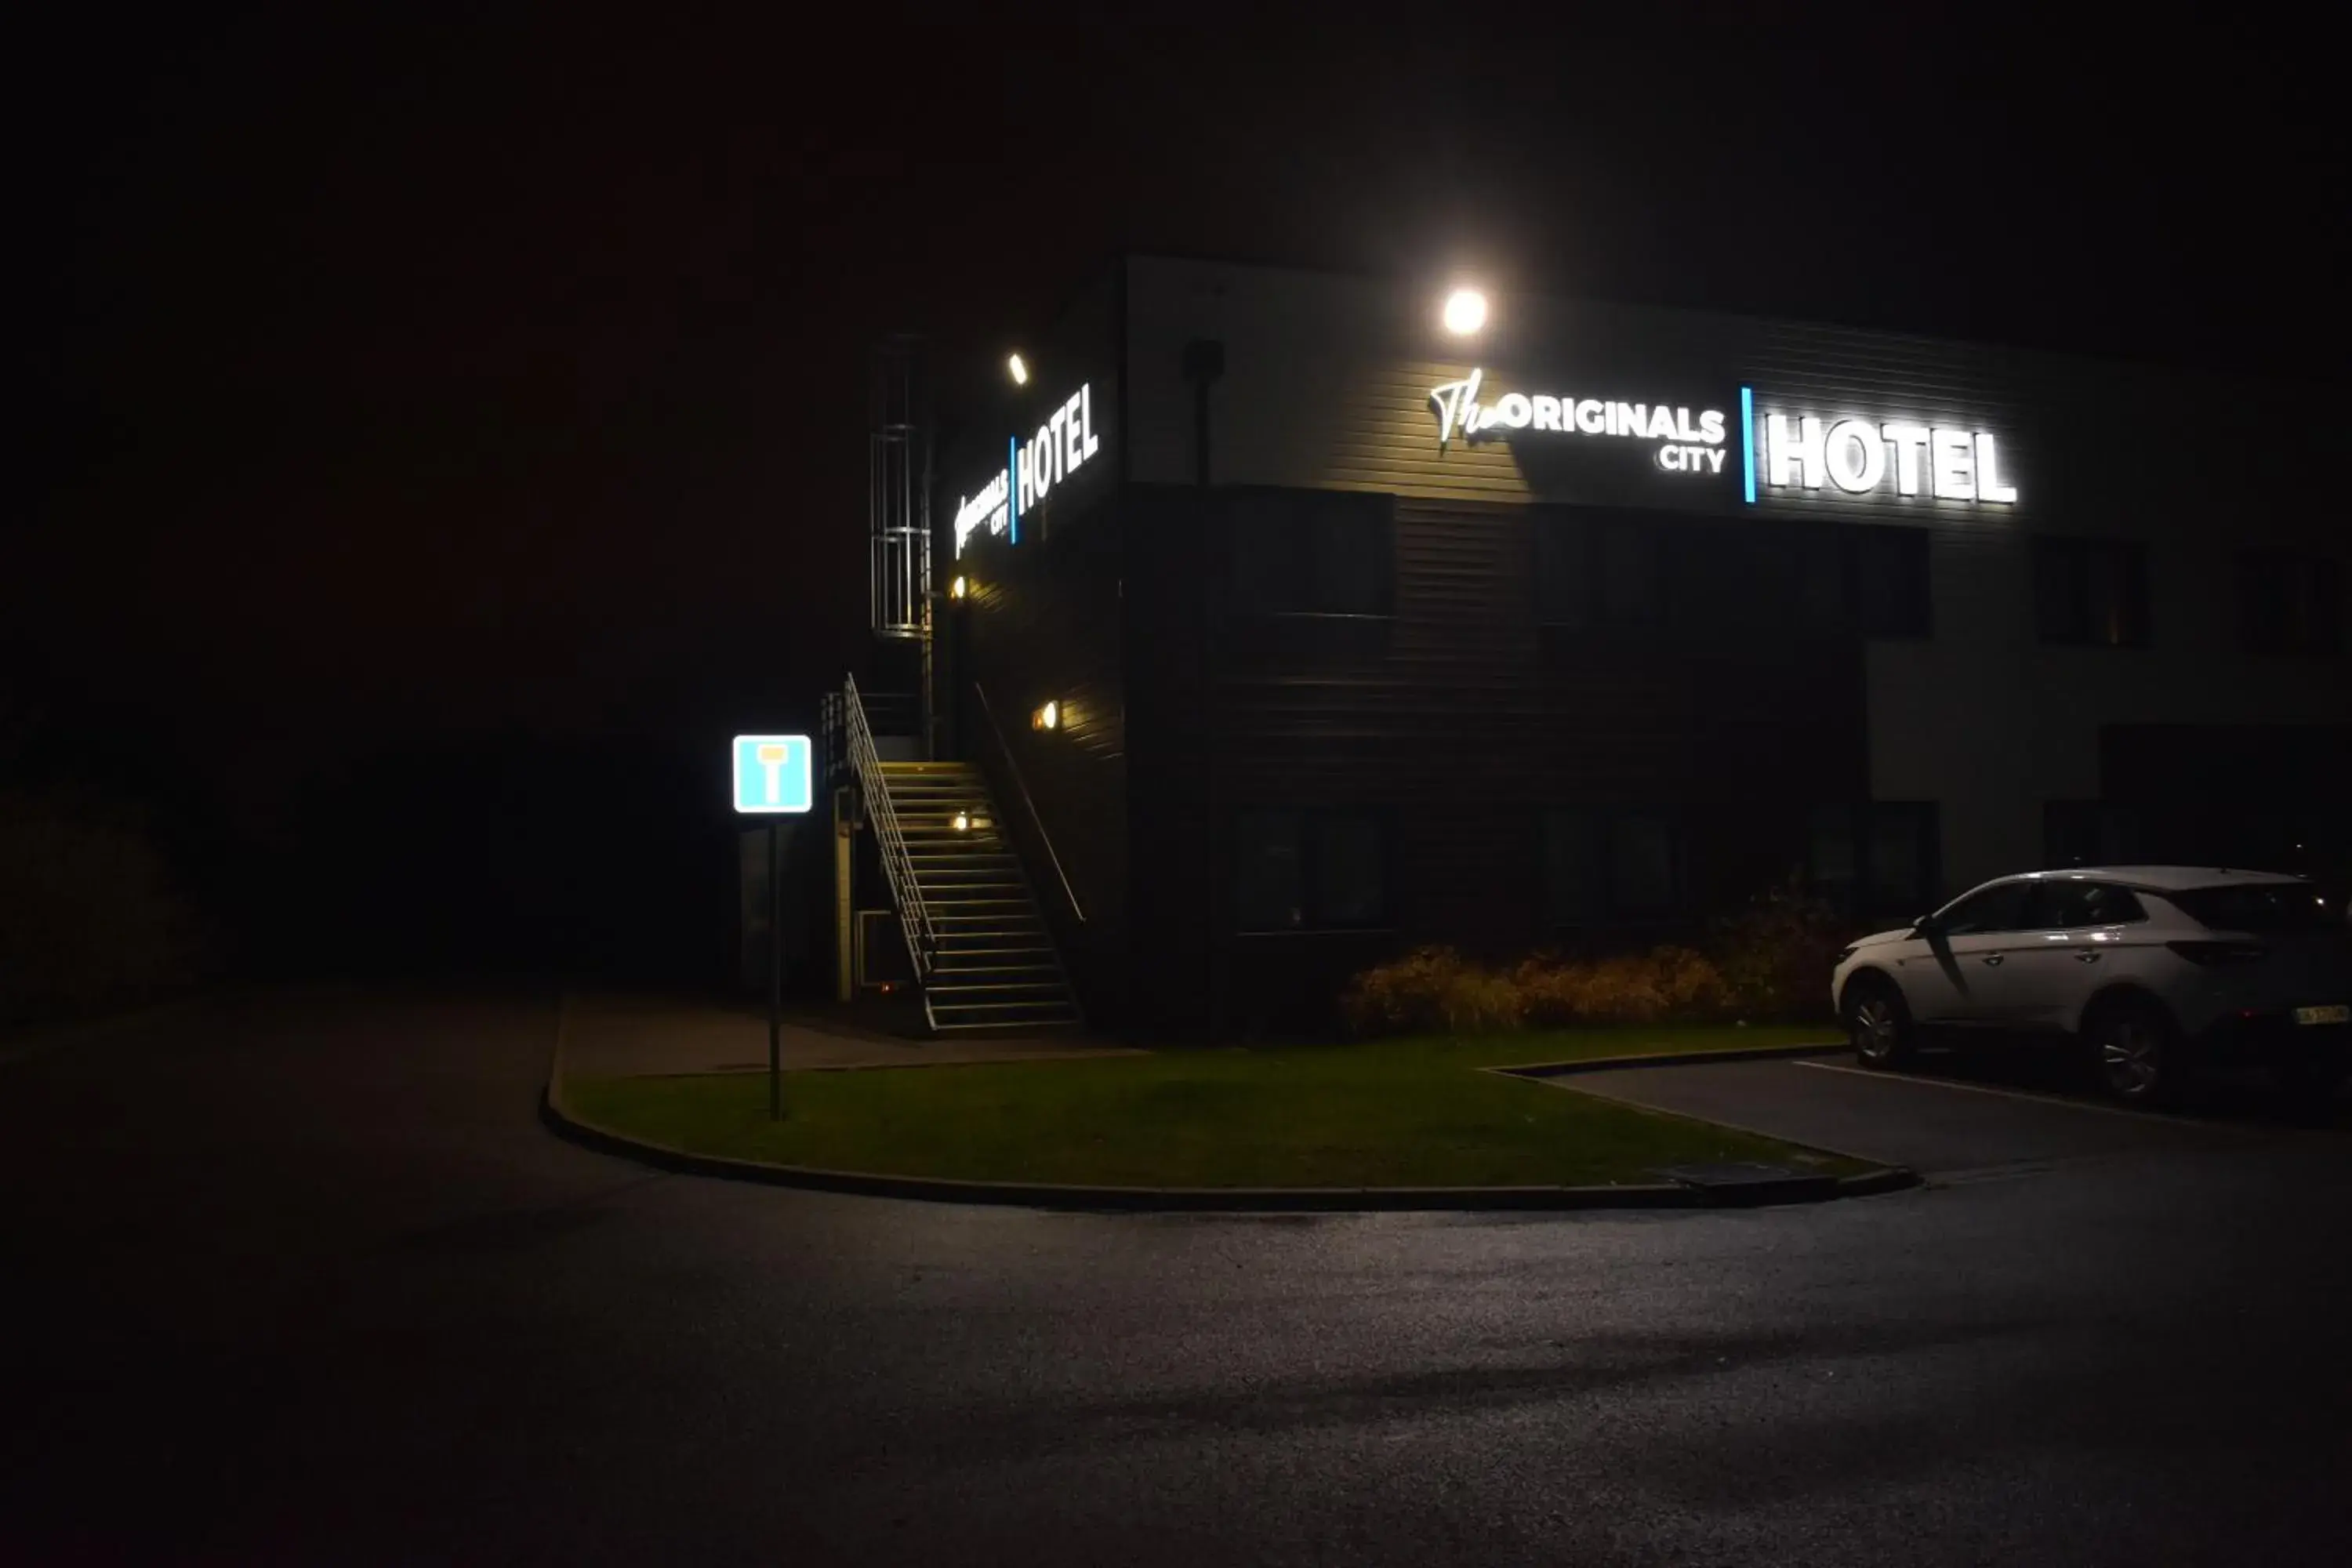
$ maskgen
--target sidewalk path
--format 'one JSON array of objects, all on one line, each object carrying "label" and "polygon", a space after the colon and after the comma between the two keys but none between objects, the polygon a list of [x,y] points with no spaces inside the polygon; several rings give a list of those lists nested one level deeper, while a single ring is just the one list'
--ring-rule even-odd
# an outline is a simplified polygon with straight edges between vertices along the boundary
[{"label": "sidewalk path", "polygon": [[[573,992],[564,996],[558,1070],[562,1076],[600,1078],[766,1071],[768,1039],[765,1015],[703,1000],[659,995]],[[781,1048],[787,1071],[956,1064],[1145,1054],[1081,1036],[923,1040],[844,1032],[831,1027],[786,1021]]]}]

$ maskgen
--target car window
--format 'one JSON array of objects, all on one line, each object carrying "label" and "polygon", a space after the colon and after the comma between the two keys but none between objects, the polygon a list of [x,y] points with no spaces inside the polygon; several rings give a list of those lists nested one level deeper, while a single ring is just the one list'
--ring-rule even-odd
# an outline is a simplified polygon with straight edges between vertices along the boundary
[{"label": "car window", "polygon": [[2073,879],[2053,879],[2034,883],[2026,903],[2022,930],[2061,930],[2122,923],[2146,919],[2146,911],[2128,889]]},{"label": "car window", "polygon": [[2067,921],[2071,925],[2106,925],[2145,921],[2147,917],[2147,910],[2136,895],[2129,889],[2106,884],[2079,884],[2081,894],[2077,918]]},{"label": "car window", "polygon": [[2309,883],[2266,883],[2215,887],[2166,893],[2166,897],[2208,929],[2253,932],[2295,932],[2342,929],[2343,920],[2332,915],[2318,890]]},{"label": "car window", "polygon": [[1957,935],[2021,930],[2030,884],[2006,883],[1976,893],[1953,905],[1937,919],[1937,929],[1946,935]]}]

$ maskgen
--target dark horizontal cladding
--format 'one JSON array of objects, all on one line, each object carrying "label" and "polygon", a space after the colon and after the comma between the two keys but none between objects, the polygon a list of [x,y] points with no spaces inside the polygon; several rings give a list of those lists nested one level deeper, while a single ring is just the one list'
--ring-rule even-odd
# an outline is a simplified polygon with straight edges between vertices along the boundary
[{"label": "dark horizontal cladding", "polygon": [[[1393,505],[1393,610],[1384,617],[1302,617],[1305,638],[1268,647],[1250,617],[1222,603],[1211,618],[1213,703],[1171,718],[1227,772],[1220,786],[1271,798],[1346,798],[1433,805],[1481,792],[1526,802],[1845,798],[1864,778],[1860,644],[1855,637],[1748,634],[1696,638],[1662,632],[1569,638],[1544,624],[1535,585],[1535,529],[1559,520],[1565,509],[1400,500]],[[1201,565],[1212,602],[1221,564],[1213,547]],[[1652,531],[1672,523],[1647,513],[1628,522]],[[1167,761],[1187,766],[1180,748]]]}]

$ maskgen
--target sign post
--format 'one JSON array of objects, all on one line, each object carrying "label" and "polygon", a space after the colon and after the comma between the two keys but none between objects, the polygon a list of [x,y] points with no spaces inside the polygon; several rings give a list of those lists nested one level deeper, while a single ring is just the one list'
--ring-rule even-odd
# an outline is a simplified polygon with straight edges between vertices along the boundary
[{"label": "sign post", "polygon": [[[812,745],[806,735],[740,735],[733,738],[731,752],[734,808],[740,815],[805,815],[813,805]],[[783,963],[781,822],[770,822],[768,829],[768,873],[770,956],[768,978],[769,1024],[769,1098],[772,1121],[782,1117],[781,998]]]}]

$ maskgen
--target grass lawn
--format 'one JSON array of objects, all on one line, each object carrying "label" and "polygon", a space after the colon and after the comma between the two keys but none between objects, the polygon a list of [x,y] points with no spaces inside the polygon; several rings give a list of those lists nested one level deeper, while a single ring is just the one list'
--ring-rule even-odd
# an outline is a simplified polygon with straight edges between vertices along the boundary
[{"label": "grass lawn", "polygon": [[783,1122],[768,1121],[764,1074],[568,1081],[563,1099],[572,1114],[625,1134],[699,1152],[826,1168],[980,1180],[1173,1186],[1558,1185],[1652,1183],[1658,1166],[1748,1158],[1844,1174],[1862,1166],[1762,1138],[1618,1104],[1551,1085],[1478,1071],[1477,1068],[1680,1050],[1830,1041],[1834,1030],[1816,1028],[1675,1028],[1530,1033],[1462,1041],[1412,1039],[1353,1045],[1182,1050],[1140,1057],[789,1074]]}]

